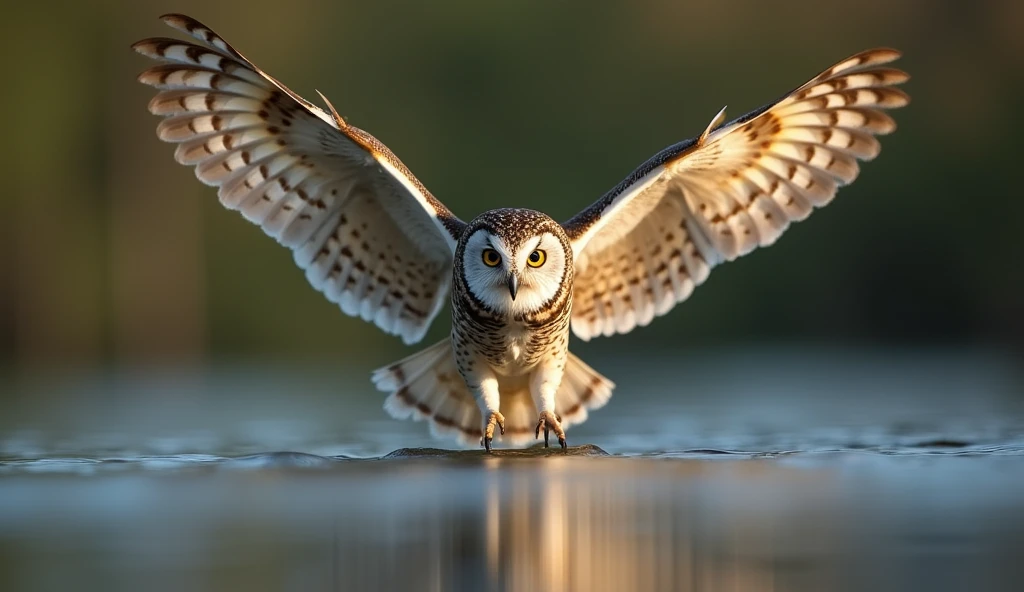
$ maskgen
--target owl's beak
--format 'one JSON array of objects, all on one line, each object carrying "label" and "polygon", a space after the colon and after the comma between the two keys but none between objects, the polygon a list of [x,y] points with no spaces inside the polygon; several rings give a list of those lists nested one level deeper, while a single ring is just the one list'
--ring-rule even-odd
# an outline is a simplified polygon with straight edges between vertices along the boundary
[{"label": "owl's beak", "polygon": [[518,289],[518,276],[514,273],[510,273],[507,277],[507,284],[511,297],[514,302]]}]

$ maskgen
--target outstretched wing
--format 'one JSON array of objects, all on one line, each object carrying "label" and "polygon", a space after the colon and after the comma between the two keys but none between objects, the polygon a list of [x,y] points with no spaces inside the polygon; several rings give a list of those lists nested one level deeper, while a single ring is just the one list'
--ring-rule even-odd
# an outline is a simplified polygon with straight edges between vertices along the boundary
[{"label": "outstretched wing", "polygon": [[201,44],[162,38],[147,39],[132,45],[138,53],[166,62],[142,72],[138,80],[160,90],[149,104],[150,112],[167,117],[156,128],[160,139],[179,144],[174,155],[178,163],[193,166],[200,181],[217,187],[222,205],[237,211],[294,252],[294,260],[304,270],[310,283],[349,315],[359,316],[409,343],[420,341],[448,293],[454,249],[464,224],[433,196],[394,154],[373,136],[346,123],[332,108],[330,114],[308,102],[251,63],[211,30],[190,17],[172,14],[162,17],[163,22],[198,39]]},{"label": "outstretched wing", "polygon": [[718,115],[702,136],[673,145],[656,154],[601,199],[563,225],[572,242],[576,260],[572,320],[572,331],[582,339],[627,332],[666,313],[706,279],[712,267],[773,243],[793,221],[801,220],[833,198],[839,186],[852,182],[859,173],[858,160],[871,160],[881,149],[875,136],[892,132],[896,123],[882,110],[905,106],[909,96],[893,86],[909,80],[906,72],[883,66],[901,56],[895,49],[873,49],[848,58],[778,100],[715,129]]}]

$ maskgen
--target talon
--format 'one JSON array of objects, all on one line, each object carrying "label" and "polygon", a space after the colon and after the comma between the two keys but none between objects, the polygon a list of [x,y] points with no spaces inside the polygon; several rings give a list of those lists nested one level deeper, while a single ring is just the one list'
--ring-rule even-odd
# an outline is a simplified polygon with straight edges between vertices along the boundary
[{"label": "talon", "polygon": [[550,431],[554,431],[560,445],[563,450],[567,449],[567,445],[563,429],[561,427],[560,420],[556,414],[546,411],[541,413],[535,432],[535,437],[539,439],[542,429],[544,433],[544,444],[545,448],[549,448],[549,439]]},{"label": "talon", "polygon": [[495,426],[497,425],[501,434],[505,434],[504,418],[500,413],[495,411],[489,414],[484,430],[483,444],[487,452],[491,452],[491,445],[494,433]]},{"label": "talon", "polygon": [[550,430],[544,417],[540,417],[537,427],[535,431],[535,438],[539,439],[541,431],[543,430],[544,436],[544,444],[545,448],[549,447],[549,430]]}]

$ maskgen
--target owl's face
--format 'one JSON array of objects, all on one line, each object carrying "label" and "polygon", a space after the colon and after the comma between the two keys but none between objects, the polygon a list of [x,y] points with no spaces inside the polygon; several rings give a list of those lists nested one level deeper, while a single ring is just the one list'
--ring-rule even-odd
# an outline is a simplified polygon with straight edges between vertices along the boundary
[{"label": "owl's face", "polygon": [[480,301],[494,311],[515,316],[539,311],[557,294],[566,278],[567,267],[572,263],[563,242],[555,233],[556,229],[546,225],[532,225],[505,227],[482,226],[472,232],[465,244],[462,259],[463,271],[468,290]]}]

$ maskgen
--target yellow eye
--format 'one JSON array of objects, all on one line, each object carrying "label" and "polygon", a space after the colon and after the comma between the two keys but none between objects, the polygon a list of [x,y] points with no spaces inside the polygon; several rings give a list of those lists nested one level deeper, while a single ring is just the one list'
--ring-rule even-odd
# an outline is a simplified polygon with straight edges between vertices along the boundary
[{"label": "yellow eye", "polygon": [[545,263],[546,259],[546,255],[545,251],[537,249],[533,251],[529,256],[527,262],[529,266],[536,268],[541,267]]},{"label": "yellow eye", "polygon": [[488,248],[483,250],[482,257],[483,261],[487,266],[491,267],[495,267],[501,262],[501,258],[497,251]]}]

